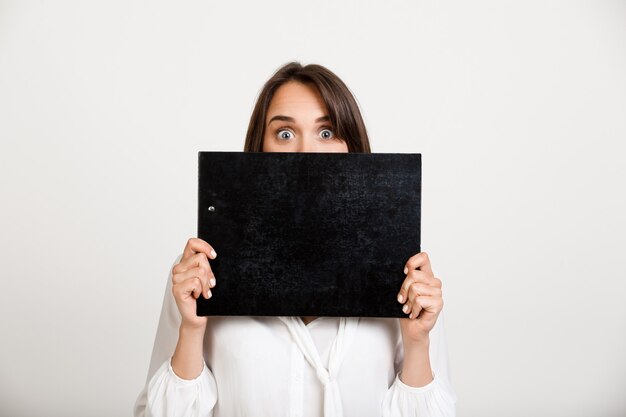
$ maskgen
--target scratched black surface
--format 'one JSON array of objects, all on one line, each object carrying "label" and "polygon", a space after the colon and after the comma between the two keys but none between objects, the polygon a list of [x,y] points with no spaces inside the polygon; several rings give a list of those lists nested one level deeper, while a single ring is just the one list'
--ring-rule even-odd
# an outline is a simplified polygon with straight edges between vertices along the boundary
[{"label": "scratched black surface", "polygon": [[406,317],[396,297],[404,277],[403,268],[407,259],[420,251],[421,189],[421,153],[308,153],[199,151],[198,156],[198,236],[214,246],[218,255],[215,260],[208,259],[218,282],[209,301],[202,296],[197,301],[197,315],[318,316]]}]

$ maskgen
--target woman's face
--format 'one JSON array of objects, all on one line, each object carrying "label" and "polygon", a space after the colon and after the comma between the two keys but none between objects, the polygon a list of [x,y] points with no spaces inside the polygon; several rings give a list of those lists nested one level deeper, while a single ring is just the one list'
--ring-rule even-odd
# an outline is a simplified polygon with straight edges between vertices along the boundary
[{"label": "woman's face", "polygon": [[334,129],[331,125],[325,105],[316,87],[293,81],[288,81],[276,90],[269,106],[266,116],[262,152],[348,152],[348,146],[344,141],[335,136]]}]

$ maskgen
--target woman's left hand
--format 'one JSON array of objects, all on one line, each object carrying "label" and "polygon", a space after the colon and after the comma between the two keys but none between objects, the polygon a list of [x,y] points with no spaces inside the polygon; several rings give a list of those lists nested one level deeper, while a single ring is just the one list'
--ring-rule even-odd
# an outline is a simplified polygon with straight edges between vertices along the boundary
[{"label": "woman's left hand", "polygon": [[434,277],[428,255],[423,251],[409,258],[405,266],[406,277],[398,295],[398,302],[403,304],[403,311],[410,317],[399,319],[404,343],[421,343],[429,341],[429,333],[435,324],[438,316],[443,307],[442,290],[442,284],[440,279]]}]

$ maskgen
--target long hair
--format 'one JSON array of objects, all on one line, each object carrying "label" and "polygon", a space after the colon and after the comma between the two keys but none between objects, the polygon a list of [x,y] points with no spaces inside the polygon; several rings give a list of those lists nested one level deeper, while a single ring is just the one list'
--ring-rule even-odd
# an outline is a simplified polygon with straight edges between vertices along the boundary
[{"label": "long hair", "polygon": [[292,80],[315,86],[319,92],[327,108],[330,121],[337,136],[347,143],[349,152],[371,153],[369,140],[364,122],[355,98],[342,80],[327,68],[317,64],[310,64],[303,66],[298,62],[294,61],[281,66],[264,85],[258,97],[251,116],[244,146],[244,152],[262,152],[265,129],[265,120],[270,103],[276,90],[285,83]]}]

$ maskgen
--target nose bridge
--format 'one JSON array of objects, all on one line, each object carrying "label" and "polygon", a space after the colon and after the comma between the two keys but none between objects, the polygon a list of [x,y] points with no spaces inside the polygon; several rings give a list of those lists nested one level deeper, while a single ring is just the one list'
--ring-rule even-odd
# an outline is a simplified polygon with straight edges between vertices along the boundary
[{"label": "nose bridge", "polygon": [[313,152],[317,150],[318,143],[317,142],[315,137],[313,133],[305,133],[301,138],[299,146],[299,151],[302,152]]}]

